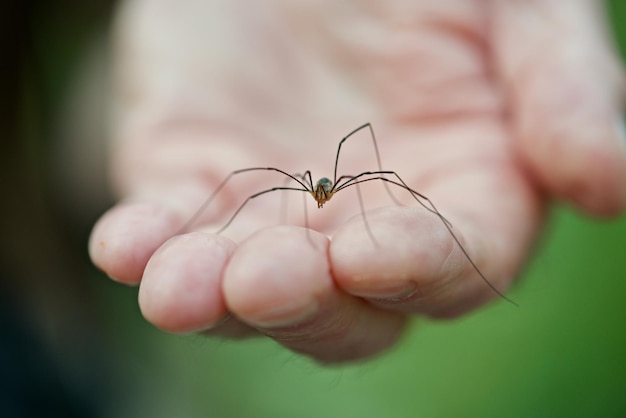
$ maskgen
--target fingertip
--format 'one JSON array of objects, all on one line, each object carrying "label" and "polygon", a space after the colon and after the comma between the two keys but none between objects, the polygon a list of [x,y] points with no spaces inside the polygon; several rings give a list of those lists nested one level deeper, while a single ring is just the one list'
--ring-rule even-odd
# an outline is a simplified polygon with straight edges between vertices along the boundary
[{"label": "fingertip", "polygon": [[522,140],[522,152],[531,170],[549,192],[559,198],[569,202],[587,213],[598,216],[614,216],[620,214],[626,206],[626,139],[620,127],[622,121],[610,122],[605,120],[604,123],[590,123],[585,127],[581,127],[577,122],[570,125],[561,127],[545,125],[527,133]]},{"label": "fingertip", "polygon": [[360,299],[341,292],[334,282],[328,259],[328,238],[312,230],[307,240],[305,229],[294,227],[284,226],[267,229],[259,232],[241,244],[229,263],[224,280],[224,294],[229,308],[237,318],[294,351],[308,355],[320,362],[326,364],[354,361],[375,355],[390,347],[400,336],[406,323],[406,316],[377,309]]},{"label": "fingertip", "polygon": [[593,215],[608,216],[621,212],[626,204],[626,145],[621,104],[624,98],[624,75],[611,52],[604,44],[598,44],[598,51],[590,51],[583,48],[568,52],[559,51],[552,55],[538,58],[526,75],[515,80],[516,102],[515,116],[517,147],[523,163],[549,193],[572,204]]},{"label": "fingertip", "polygon": [[156,249],[169,238],[174,235],[180,223],[180,219],[176,214],[160,205],[141,203],[125,203],[117,205],[104,214],[95,224],[90,237],[88,247],[90,258],[94,264],[112,279],[125,284],[134,285],[140,282],[146,264]]},{"label": "fingertip", "polygon": [[224,237],[197,232],[175,237],[169,240],[157,250],[147,263],[139,291],[139,305],[145,318],[157,327],[166,331],[180,333],[196,332],[209,329],[222,321],[228,313],[221,290],[223,271],[236,245]]},{"label": "fingertip", "polygon": [[[335,278],[340,287],[349,293],[357,296],[369,298],[402,298],[413,293],[419,288],[421,293],[438,284],[447,274],[443,274],[442,267],[453,249],[451,240],[446,229],[438,218],[429,216],[419,209],[404,207],[390,207],[368,213],[368,222],[375,242],[372,241],[361,216],[354,218],[338,231],[333,238],[330,251],[330,257]],[[460,267],[447,264],[450,270]]]},{"label": "fingertip", "polygon": [[328,241],[326,237],[314,231],[292,226],[283,226],[265,229],[255,234],[240,244],[233,256],[224,274],[224,295],[229,308],[237,317],[254,326],[264,327],[284,325],[301,321],[315,314],[320,304],[320,298],[331,292],[334,287],[327,258]]},{"label": "fingertip", "polygon": [[[619,111],[619,92],[621,82],[572,68],[559,61],[556,70],[537,73],[521,108],[520,141],[522,154],[531,170],[552,195],[569,202],[588,213],[601,216],[613,215],[622,211],[626,202],[626,139],[623,132],[622,117]],[[585,63],[577,63],[583,68]]]},{"label": "fingertip", "polygon": [[[368,213],[368,222],[378,245],[373,244],[361,220],[354,219],[338,232],[333,239],[330,252],[333,271],[339,287],[351,295],[366,298],[372,304],[391,311],[410,313],[420,313],[439,318],[458,316],[502,295],[498,289],[503,285],[495,273],[497,266],[507,265],[507,260],[501,259],[502,251],[489,247],[483,237],[490,234],[469,225],[454,225],[454,236],[441,218],[420,208],[402,207],[390,207]],[[481,277],[483,271],[488,274]]]},{"label": "fingertip", "polygon": [[565,9],[556,2],[494,2],[493,34],[494,52],[501,82],[509,96],[519,160],[527,171],[548,194],[568,202],[592,215],[611,216],[620,213],[626,205],[626,165],[625,138],[620,128],[626,89],[626,81],[621,61],[607,36],[606,21],[600,2],[582,1]]}]

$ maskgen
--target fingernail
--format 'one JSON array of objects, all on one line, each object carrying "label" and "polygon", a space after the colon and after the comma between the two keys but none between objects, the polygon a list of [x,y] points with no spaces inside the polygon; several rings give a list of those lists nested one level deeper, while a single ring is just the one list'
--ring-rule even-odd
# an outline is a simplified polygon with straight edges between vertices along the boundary
[{"label": "fingernail", "polygon": [[292,326],[307,321],[315,315],[319,308],[318,301],[314,300],[304,305],[300,304],[283,305],[278,306],[264,312],[255,318],[245,318],[255,326],[269,328]]},{"label": "fingernail", "polygon": [[403,281],[401,282],[385,282],[374,285],[369,285],[361,289],[350,291],[352,293],[361,297],[370,298],[380,300],[399,301],[413,296],[418,289],[416,282],[409,282]]}]

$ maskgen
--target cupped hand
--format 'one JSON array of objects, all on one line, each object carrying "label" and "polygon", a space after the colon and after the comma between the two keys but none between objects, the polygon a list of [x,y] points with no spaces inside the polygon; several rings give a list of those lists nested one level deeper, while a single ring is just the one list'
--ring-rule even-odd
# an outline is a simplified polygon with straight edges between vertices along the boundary
[{"label": "cupped hand", "polygon": [[[261,170],[234,175],[192,226],[180,234],[181,229],[230,171],[250,167],[275,167],[290,173],[332,178],[338,140],[363,122],[373,123],[384,169],[396,172],[411,188],[428,197],[452,225],[464,248],[492,285],[505,292],[519,273],[540,230],[548,200],[562,199],[593,215],[615,215],[626,203],[626,153],[620,114],[624,88],[622,73],[603,33],[602,16],[594,1],[578,1],[559,8],[555,2],[470,1],[322,2],[208,2],[188,0],[174,3],[135,0],[122,5],[116,27],[117,85],[111,161],[112,183],[122,200],[99,220],[91,234],[90,253],[94,263],[116,281],[140,285],[139,301],[144,317],[159,328],[176,333],[199,332],[233,338],[264,334],[323,363],[371,358],[397,341],[410,314],[455,317],[494,299],[506,304],[481,278],[439,218],[419,205],[405,189],[390,185],[396,204],[378,180],[340,191],[320,210],[305,192],[270,192],[250,201],[221,235],[215,234],[250,195],[274,187],[300,187],[277,172]],[[346,140],[338,162],[338,176],[379,170],[371,137],[366,129]],[[301,193],[308,197],[308,230],[303,228]],[[286,222],[279,226],[285,195],[289,202]]]}]

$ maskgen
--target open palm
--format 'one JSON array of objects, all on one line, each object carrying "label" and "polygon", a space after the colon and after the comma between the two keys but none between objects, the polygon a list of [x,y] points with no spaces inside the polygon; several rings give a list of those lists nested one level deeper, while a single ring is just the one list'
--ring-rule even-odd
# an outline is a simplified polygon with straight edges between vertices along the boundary
[{"label": "open palm", "polygon": [[[561,10],[539,2],[341,2],[292,3],[208,2],[188,0],[171,5],[134,1],[121,8],[118,33],[119,89],[112,160],[113,183],[123,200],[100,219],[91,236],[90,253],[97,266],[121,283],[140,284],[140,304],[145,317],[160,328],[174,332],[200,332],[233,337],[263,334],[325,363],[369,357],[390,346],[400,335],[409,313],[452,318],[499,296],[483,281],[439,218],[416,203],[406,190],[391,186],[397,205],[378,181],[340,191],[319,211],[308,195],[310,232],[303,229],[301,196],[296,191],[289,197],[288,224],[277,226],[285,192],[268,193],[251,201],[221,235],[214,234],[250,195],[274,187],[291,186],[280,173],[262,170],[235,175],[191,228],[197,232],[175,235],[227,175],[235,169],[273,166],[293,175],[310,169],[314,178],[332,177],[338,140],[364,122],[373,123],[384,169],[395,171],[413,189],[428,197],[451,223],[456,235],[489,281],[504,292],[517,276],[540,229],[548,196],[564,198],[592,214],[616,214],[625,206],[625,159],[618,126],[623,77],[600,34],[594,2],[580,1]],[[371,137],[366,129],[346,140],[338,163],[338,176],[379,170]],[[367,216],[362,216],[357,191],[361,192]]]}]

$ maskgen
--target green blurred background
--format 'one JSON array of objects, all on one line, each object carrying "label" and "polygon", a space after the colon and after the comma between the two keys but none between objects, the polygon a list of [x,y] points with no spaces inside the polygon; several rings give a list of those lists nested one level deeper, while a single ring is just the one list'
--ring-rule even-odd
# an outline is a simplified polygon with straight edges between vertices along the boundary
[{"label": "green blurred background", "polygon": [[[99,57],[85,59],[86,51],[93,48],[102,50],[113,4],[104,0],[90,3],[62,2],[13,2],[14,13],[3,18],[3,44],[9,51],[4,69],[19,82],[14,83],[5,75],[4,124],[18,141],[8,141],[2,156],[3,305],[12,321],[2,321],[3,343],[19,354],[15,364],[25,364],[28,373],[4,371],[0,409],[22,387],[37,392],[29,401],[45,402],[43,411],[34,410],[29,416],[277,417],[626,417],[626,219],[604,222],[589,220],[565,208],[556,208],[533,261],[510,296],[521,304],[520,309],[500,302],[454,322],[416,321],[404,340],[391,352],[367,364],[330,369],[320,367],[266,340],[227,342],[195,336],[181,337],[162,333],[143,320],[137,305],[137,290],[112,283],[90,266],[85,253],[85,242],[92,219],[78,219],[67,212],[73,196],[61,199],[47,177],[55,167],[49,160],[59,142],[59,121],[76,80],[77,66],[100,64]],[[626,1],[607,2],[622,57],[626,51]],[[10,349],[0,355],[4,369],[11,364]]]}]

